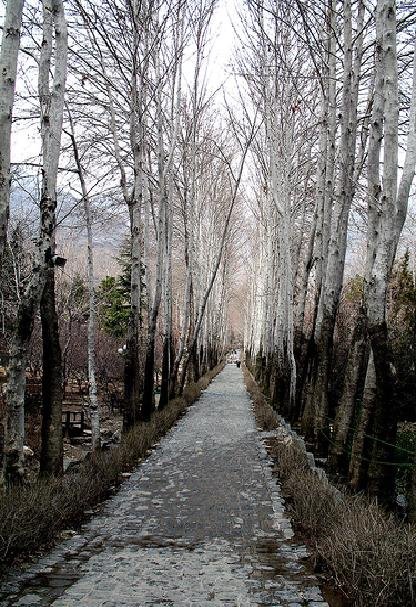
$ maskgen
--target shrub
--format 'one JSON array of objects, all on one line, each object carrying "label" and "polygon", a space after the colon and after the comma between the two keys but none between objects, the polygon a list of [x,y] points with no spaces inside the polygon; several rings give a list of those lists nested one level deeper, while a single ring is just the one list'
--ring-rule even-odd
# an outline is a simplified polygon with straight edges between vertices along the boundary
[{"label": "shrub", "polygon": [[326,535],[322,535],[317,548],[322,559],[329,564],[336,577],[338,584],[347,590],[357,606],[378,605],[414,605],[413,573],[414,545],[414,534],[409,526],[399,524],[393,515],[388,515],[376,503],[370,503],[362,497],[347,496],[341,505],[333,523],[329,527]]},{"label": "shrub", "polygon": [[247,391],[250,393],[255,409],[257,423],[265,430],[269,431],[277,428],[280,422],[280,418],[266,402],[262,391],[251,375],[246,367],[244,365],[243,370],[244,378]]}]

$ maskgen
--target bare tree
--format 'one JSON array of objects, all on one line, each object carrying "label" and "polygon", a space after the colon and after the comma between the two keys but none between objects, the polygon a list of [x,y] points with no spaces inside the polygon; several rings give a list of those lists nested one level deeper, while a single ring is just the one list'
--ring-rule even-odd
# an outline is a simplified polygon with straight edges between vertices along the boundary
[{"label": "bare tree", "polygon": [[[30,282],[20,302],[15,333],[11,345],[7,391],[7,406],[5,428],[5,439],[3,477],[5,484],[13,484],[21,481],[23,474],[24,402],[28,350],[34,317],[48,280],[50,285],[55,261],[54,242],[56,195],[56,189],[62,127],[67,63],[67,30],[62,1],[54,0],[50,3],[45,0],[43,7],[44,20],[43,39],[43,54],[40,61],[39,84],[42,113],[42,187],[40,205],[40,233],[37,253]],[[61,378],[58,371],[54,376],[54,383],[47,395],[49,410],[44,409],[44,416],[42,432],[42,468],[45,473],[59,473],[62,469],[62,432],[60,402]],[[55,60],[52,93],[50,87],[50,73],[53,38],[55,32]],[[57,333],[55,322],[55,311],[53,301],[49,299],[47,312],[51,314],[52,330]],[[55,367],[54,371],[60,367],[60,352],[49,353],[51,366]]]},{"label": "bare tree", "polygon": [[68,107],[67,112],[71,130],[70,135],[74,155],[74,159],[77,169],[79,177],[84,210],[87,232],[87,273],[88,295],[88,312],[87,349],[88,374],[89,386],[89,407],[91,423],[92,437],[92,450],[96,450],[100,448],[100,413],[98,399],[98,391],[96,373],[96,301],[94,281],[94,258],[92,216],[91,202],[88,191],[78,145],[75,134],[73,120]]}]

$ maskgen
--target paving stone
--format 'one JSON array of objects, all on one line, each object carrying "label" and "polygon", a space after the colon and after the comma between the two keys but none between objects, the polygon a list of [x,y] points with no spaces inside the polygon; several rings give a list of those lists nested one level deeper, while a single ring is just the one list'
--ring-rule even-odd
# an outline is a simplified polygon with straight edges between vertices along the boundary
[{"label": "paving stone", "polygon": [[32,604],[19,602],[29,597],[34,589],[43,595],[36,604],[58,607],[144,607],[230,606],[243,607],[265,606],[296,607],[307,604],[311,607],[325,607],[315,576],[307,568],[305,547],[293,541],[293,530],[262,439],[267,433],[257,432],[250,399],[244,387],[241,369],[229,365],[212,383],[199,400],[165,437],[149,456],[124,482],[118,493],[109,499],[91,521],[82,527],[82,532],[67,539],[41,561],[43,572],[34,565],[20,580],[17,574],[0,594],[7,607]]},{"label": "paving stone", "polygon": [[39,606],[41,602],[42,598],[38,596],[33,594],[30,594],[20,598],[16,605],[21,606]]}]

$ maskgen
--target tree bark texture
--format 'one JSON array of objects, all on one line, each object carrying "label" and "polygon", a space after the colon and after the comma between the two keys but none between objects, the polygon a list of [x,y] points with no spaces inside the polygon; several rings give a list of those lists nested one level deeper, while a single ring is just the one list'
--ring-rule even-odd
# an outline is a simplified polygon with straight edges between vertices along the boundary
[{"label": "tree bark texture", "polygon": [[0,53],[0,269],[2,264],[2,259],[7,238],[7,230],[9,214],[10,190],[10,153],[12,118],[16,82],[17,66],[20,43],[20,33],[24,0],[8,0],[6,4],[6,12],[3,27],[2,43]]}]

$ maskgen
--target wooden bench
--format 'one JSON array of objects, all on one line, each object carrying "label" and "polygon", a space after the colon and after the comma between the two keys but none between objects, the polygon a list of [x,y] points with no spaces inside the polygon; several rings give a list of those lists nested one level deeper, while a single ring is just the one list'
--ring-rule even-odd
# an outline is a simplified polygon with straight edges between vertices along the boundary
[{"label": "wooden bench", "polygon": [[85,427],[85,415],[83,409],[79,407],[63,407],[62,414],[62,423],[64,435],[69,437],[75,435],[82,435]]}]

